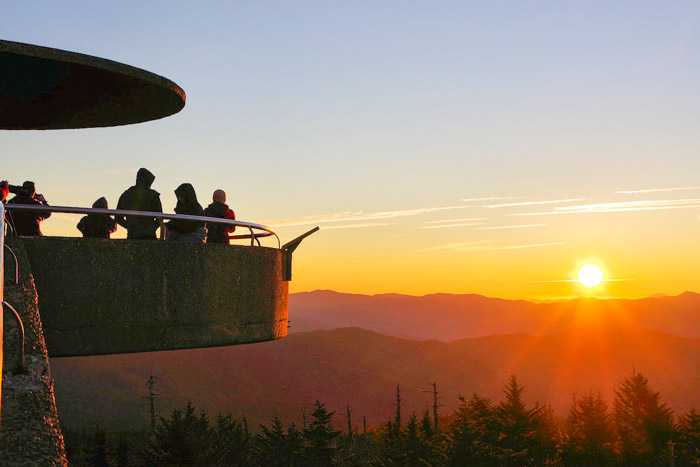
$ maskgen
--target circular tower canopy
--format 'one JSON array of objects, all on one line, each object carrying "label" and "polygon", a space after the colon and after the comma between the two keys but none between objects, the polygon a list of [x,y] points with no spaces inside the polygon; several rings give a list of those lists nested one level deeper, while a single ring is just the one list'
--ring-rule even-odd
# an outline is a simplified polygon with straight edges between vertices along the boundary
[{"label": "circular tower canopy", "polygon": [[82,54],[21,43],[0,40],[0,129],[17,130],[86,128],[125,125],[163,118],[181,110],[185,104],[185,92],[177,85],[168,79],[141,69],[105,59]]}]

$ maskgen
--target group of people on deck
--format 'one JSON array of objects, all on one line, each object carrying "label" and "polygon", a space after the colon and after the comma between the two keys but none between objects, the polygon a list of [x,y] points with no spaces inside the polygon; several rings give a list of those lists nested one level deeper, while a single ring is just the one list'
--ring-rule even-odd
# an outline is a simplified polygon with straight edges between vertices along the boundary
[{"label": "group of people on deck", "polygon": [[[115,215],[114,218],[106,214],[90,214],[80,219],[77,227],[84,237],[107,238],[117,230],[117,224],[127,229],[127,239],[156,239],[156,232],[161,223],[154,217]],[[236,226],[217,223],[207,223],[195,220],[173,219],[165,223],[167,241],[198,243],[229,243],[229,233],[234,232]],[[175,191],[177,202],[175,209],[176,214],[211,217],[223,219],[235,220],[235,214],[226,203],[226,193],[218,188],[213,194],[212,203],[204,209],[199,203],[193,185],[184,182]],[[153,212],[163,212],[159,193],[150,188],[156,177],[144,167],[137,172],[136,184],[128,189],[120,196],[117,206],[117,210]],[[41,235],[40,222],[50,216],[50,211],[12,211],[12,224],[17,235]],[[42,196],[35,194],[34,182],[26,182],[9,203],[49,205]],[[108,209],[107,198],[101,197],[93,203],[92,208]],[[8,193],[8,184],[4,180],[0,185],[0,195],[4,201]]]}]

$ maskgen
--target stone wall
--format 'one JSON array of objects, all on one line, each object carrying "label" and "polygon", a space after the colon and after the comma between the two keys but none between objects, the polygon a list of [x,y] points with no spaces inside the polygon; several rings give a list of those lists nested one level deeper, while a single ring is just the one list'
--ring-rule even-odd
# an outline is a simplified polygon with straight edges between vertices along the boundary
[{"label": "stone wall", "polygon": [[15,284],[15,264],[11,254],[5,254],[5,300],[17,310],[21,317],[25,329],[24,368],[18,372],[17,365],[20,355],[20,333],[10,310],[4,310],[4,356],[2,386],[2,411],[0,435],[0,466],[62,466],[67,464],[63,439],[59,426],[49,362],[40,319],[37,294],[29,262],[22,244],[16,241],[9,244],[19,259],[19,283]]}]

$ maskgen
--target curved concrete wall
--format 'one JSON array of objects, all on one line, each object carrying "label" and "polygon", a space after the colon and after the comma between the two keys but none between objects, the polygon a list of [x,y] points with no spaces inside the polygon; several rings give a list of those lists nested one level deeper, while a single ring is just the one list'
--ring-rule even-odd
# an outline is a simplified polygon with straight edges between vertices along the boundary
[{"label": "curved concrete wall", "polygon": [[49,357],[123,353],[232,345],[283,338],[287,333],[288,303],[288,283],[282,280],[282,251],[270,248],[230,245],[190,244],[142,240],[110,240],[50,237],[22,238],[36,283],[40,310]]}]

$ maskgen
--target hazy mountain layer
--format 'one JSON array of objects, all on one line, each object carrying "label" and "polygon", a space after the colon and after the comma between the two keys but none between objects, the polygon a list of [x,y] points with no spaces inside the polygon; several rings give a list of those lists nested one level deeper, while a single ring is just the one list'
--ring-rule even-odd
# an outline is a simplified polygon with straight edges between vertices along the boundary
[{"label": "hazy mountain layer", "polygon": [[700,394],[697,383],[700,379],[700,339],[678,337],[658,332],[626,329],[580,327],[569,332],[545,336],[505,335],[466,339],[448,343],[437,341],[412,341],[354,328],[297,333],[279,341],[233,347],[95,357],[52,359],[52,368],[56,383],[56,397],[62,423],[74,427],[98,422],[105,428],[147,427],[146,381],[150,373],[157,376],[158,407],[162,412],[186,404],[188,400],[212,414],[220,410],[246,415],[251,423],[269,422],[275,414],[287,422],[299,419],[302,407],[310,407],[317,398],[337,410],[336,423],[342,427],[346,404],[350,404],[355,423],[361,424],[363,415],[371,425],[393,418],[395,385],[400,382],[405,415],[414,410],[421,413],[431,402],[428,383],[437,382],[444,414],[456,406],[458,394],[470,395],[473,391],[499,401],[509,373],[516,373],[525,388],[525,400],[552,405],[559,412],[565,414],[574,392],[590,389],[599,390],[610,399],[618,382],[635,369],[648,377],[651,384],[675,410],[684,411],[691,407],[700,408]]},{"label": "hazy mountain layer", "polygon": [[419,297],[395,294],[385,294],[372,296],[340,293],[325,290],[290,295],[290,332],[301,332],[320,329],[332,329],[344,327],[358,327],[389,335],[419,340],[432,339],[447,341],[470,337],[517,333],[543,335],[566,330],[579,325],[596,325],[632,327],[660,331],[679,336],[700,337],[700,294],[689,292],[674,297],[658,296],[635,300],[629,300],[582,298],[552,303],[538,303],[490,298],[478,295],[433,294]]}]

